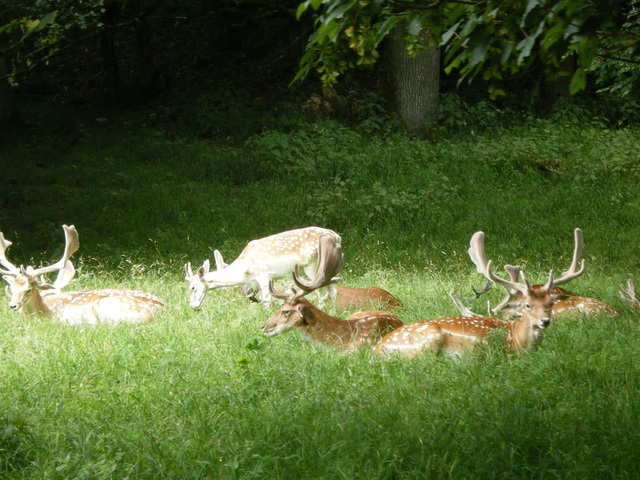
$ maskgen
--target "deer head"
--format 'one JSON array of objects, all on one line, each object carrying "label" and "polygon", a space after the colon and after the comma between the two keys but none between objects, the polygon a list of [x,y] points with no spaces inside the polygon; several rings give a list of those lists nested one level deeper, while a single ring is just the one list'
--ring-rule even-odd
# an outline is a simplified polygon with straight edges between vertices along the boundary
[{"label": "deer head", "polygon": [[[529,319],[531,328],[541,331],[551,323],[553,303],[567,296],[562,292],[556,293],[556,288],[583,274],[585,267],[585,261],[581,259],[583,248],[583,238],[581,229],[577,228],[574,231],[575,245],[571,267],[558,278],[554,278],[552,269],[549,273],[547,282],[543,285],[531,285],[520,268],[507,265],[505,268],[511,277],[510,281],[493,274],[491,260],[487,261],[484,248],[484,233],[480,231],[473,235],[470,243],[469,254],[477,269],[478,273],[482,274],[491,282],[502,287],[506,293],[505,298],[495,307],[494,311],[502,311]],[[516,279],[519,272],[522,281],[520,283]]]},{"label": "deer head", "polygon": [[210,270],[210,263],[208,259],[204,261],[202,266],[198,268],[194,275],[190,261],[184,266],[185,272],[185,280],[189,282],[189,304],[194,309],[199,308],[206,294],[207,288],[207,284],[205,280],[205,276]]},{"label": "deer head", "polygon": [[273,336],[293,328],[300,324],[305,322],[308,317],[317,311],[304,296],[319,288],[336,283],[340,280],[337,276],[343,265],[342,249],[335,246],[331,239],[323,236],[319,239],[318,259],[316,274],[312,280],[307,282],[300,278],[296,269],[291,273],[295,284],[290,293],[282,293],[274,290],[273,279],[269,284],[270,293],[274,297],[285,301],[284,305],[263,325],[262,330],[267,336]]},{"label": "deer head", "polygon": [[[69,259],[79,248],[78,234],[74,226],[63,225],[65,236],[65,248],[62,258],[57,262],[51,265],[42,267],[36,269],[30,266],[26,267],[17,267],[8,260],[6,255],[8,248],[13,244],[4,238],[4,236],[0,231],[0,263],[6,270],[0,269],[3,279],[9,284],[5,291],[10,298],[9,308],[16,311],[34,311],[41,290],[53,289],[58,290],[67,285],[75,275],[75,270]],[[56,281],[51,285],[37,278],[54,271],[59,271]]]}]

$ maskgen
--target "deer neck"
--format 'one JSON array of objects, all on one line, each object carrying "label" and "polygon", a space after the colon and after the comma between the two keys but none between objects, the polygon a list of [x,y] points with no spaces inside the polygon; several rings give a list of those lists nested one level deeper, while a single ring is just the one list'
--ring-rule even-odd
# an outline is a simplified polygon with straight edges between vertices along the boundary
[{"label": "deer neck", "polygon": [[204,281],[209,289],[246,284],[251,282],[247,271],[242,264],[235,262],[226,267],[218,270],[214,270],[207,273],[202,277]]},{"label": "deer neck", "polygon": [[54,294],[42,296],[38,289],[34,289],[33,297],[24,307],[25,313],[32,314],[36,313],[41,314],[48,316],[51,316],[53,311],[52,309],[52,305],[54,298],[58,295]]},{"label": "deer neck", "polygon": [[351,326],[349,322],[344,320],[339,319],[326,314],[317,308],[310,304],[310,314],[305,317],[305,323],[297,326],[301,334],[314,341],[323,343],[327,342],[337,344],[343,344],[349,341],[351,334]]},{"label": "deer neck", "polygon": [[530,350],[534,345],[542,339],[543,334],[542,330],[531,327],[530,322],[524,314],[519,320],[507,323],[509,332],[507,339],[508,346],[511,350],[522,351]]}]

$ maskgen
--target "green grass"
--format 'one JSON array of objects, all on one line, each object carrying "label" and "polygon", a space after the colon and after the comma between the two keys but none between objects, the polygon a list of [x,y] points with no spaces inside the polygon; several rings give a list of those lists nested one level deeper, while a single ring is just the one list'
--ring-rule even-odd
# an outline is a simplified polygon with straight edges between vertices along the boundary
[{"label": "green grass", "polygon": [[[162,126],[135,127],[115,117],[108,126],[78,126],[75,142],[65,135],[24,136],[2,145],[4,168],[0,228],[14,244],[8,254],[16,263],[39,264],[56,258],[62,252],[62,223],[77,225],[82,248],[74,257],[78,272],[73,288],[143,288],[163,297],[169,305],[153,324],[70,328],[41,318],[24,318],[0,306],[0,476],[13,479],[52,478],[426,479],[431,478],[635,478],[640,455],[640,370],[637,359],[640,331],[637,315],[623,305],[616,290],[628,277],[640,281],[639,175],[637,151],[640,129],[609,130],[598,123],[529,119],[508,127],[443,131],[437,142],[429,143],[382,130],[373,135],[332,122],[303,123],[230,141],[196,138]],[[487,253],[497,264],[522,263],[532,281],[542,281],[549,269],[564,271],[571,260],[574,227],[584,229],[587,273],[569,284],[571,290],[605,300],[623,311],[620,320],[597,318],[554,322],[539,350],[523,356],[506,355],[498,345],[488,345],[458,362],[429,355],[409,360],[373,358],[369,349],[350,356],[306,344],[295,332],[267,339],[258,328],[275,310],[248,303],[234,290],[210,292],[200,311],[189,310],[182,266],[187,261],[199,264],[217,247],[230,262],[250,239],[311,223],[333,228],[343,236],[346,262],[342,276],[345,285],[386,287],[406,304],[399,314],[405,323],[456,312],[447,295],[452,288],[467,297],[471,286],[483,284],[465,253],[473,231],[486,231]]]}]

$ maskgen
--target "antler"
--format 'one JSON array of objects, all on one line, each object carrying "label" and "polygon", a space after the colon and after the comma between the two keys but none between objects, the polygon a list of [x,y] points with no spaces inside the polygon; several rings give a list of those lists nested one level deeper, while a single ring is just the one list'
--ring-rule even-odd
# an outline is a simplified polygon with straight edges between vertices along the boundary
[{"label": "antler", "polygon": [[622,284],[620,287],[620,295],[622,299],[626,302],[630,303],[633,305],[640,305],[640,301],[635,293],[635,289],[633,280],[629,278],[626,289]]},{"label": "antler", "polygon": [[[583,274],[585,269],[585,259],[580,260],[584,249],[584,245],[582,232],[580,228],[576,228],[574,231],[575,244],[572,262],[569,269],[564,272],[561,277],[557,279],[553,279],[552,271],[550,272],[549,279],[545,287],[549,292],[554,287],[564,284],[577,277]],[[580,263],[580,268],[578,268],[578,263]]]},{"label": "antler", "polygon": [[19,274],[20,269],[9,262],[6,256],[6,252],[8,248],[12,245],[12,242],[6,240],[2,232],[0,232],[0,264],[8,270],[0,269],[0,273],[4,275],[9,275],[14,276]]},{"label": "antler", "polygon": [[292,301],[304,295],[305,293],[294,288],[292,293],[283,293],[279,292],[274,289],[274,280],[270,278],[269,285],[269,290],[271,295],[275,298],[287,301],[290,297]]},{"label": "antler", "polygon": [[454,291],[450,291],[449,296],[453,302],[456,307],[460,312],[463,317],[476,317],[480,316],[471,310],[466,306],[462,302],[456,295]]},{"label": "antler", "polygon": [[297,272],[297,267],[293,272],[293,278],[294,282],[298,288],[308,293],[319,288],[338,282],[340,278],[336,276],[341,270],[344,263],[344,259],[341,245],[337,243],[335,238],[327,235],[322,235],[319,240],[318,257],[315,277],[311,282],[306,282],[300,278]]},{"label": "antler", "polygon": [[32,276],[36,277],[55,271],[66,271],[66,273],[61,272],[56,283],[60,280],[62,284],[68,278],[68,271],[67,263],[71,255],[79,249],[79,241],[78,234],[74,226],[62,225],[65,233],[65,248],[62,258],[54,264],[36,269],[27,266],[27,273]]},{"label": "antler", "polygon": [[[65,236],[65,249],[61,260],[52,265],[35,269],[29,266],[26,270],[26,273],[34,277],[40,276],[50,272],[58,270],[59,274],[53,286],[58,289],[67,285],[71,280],[75,274],[75,269],[69,260],[69,257],[78,250],[79,246],[78,234],[74,226],[63,225]],[[0,273],[7,275],[16,276],[21,273],[22,267],[18,268],[7,259],[6,252],[13,243],[5,239],[4,235],[0,231],[0,264],[9,270],[4,270],[0,269]]]},{"label": "antler", "polygon": [[[495,275],[492,271],[492,260],[487,261],[484,246],[484,232],[480,231],[471,236],[470,247],[468,251],[471,259],[477,267],[477,271],[482,274],[488,279],[494,283],[503,287],[510,295],[513,290],[520,291],[523,295],[527,295],[530,288],[530,285],[521,271],[522,283],[515,281],[509,281]],[[499,305],[502,306],[504,302]]]}]

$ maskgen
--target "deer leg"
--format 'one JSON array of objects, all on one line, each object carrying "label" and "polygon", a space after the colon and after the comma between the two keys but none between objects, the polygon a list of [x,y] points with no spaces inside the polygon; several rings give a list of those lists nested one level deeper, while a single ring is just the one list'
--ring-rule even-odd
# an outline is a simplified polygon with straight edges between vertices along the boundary
[{"label": "deer leg", "polygon": [[256,279],[256,280],[259,285],[261,293],[261,298],[260,302],[263,306],[267,307],[271,307],[271,301],[272,297],[270,293],[270,289],[269,286],[270,280],[269,276],[263,276]]}]

